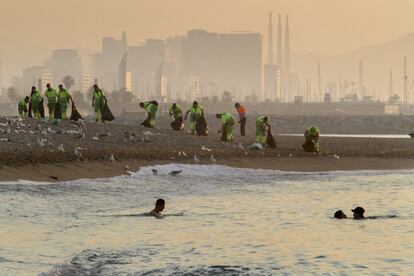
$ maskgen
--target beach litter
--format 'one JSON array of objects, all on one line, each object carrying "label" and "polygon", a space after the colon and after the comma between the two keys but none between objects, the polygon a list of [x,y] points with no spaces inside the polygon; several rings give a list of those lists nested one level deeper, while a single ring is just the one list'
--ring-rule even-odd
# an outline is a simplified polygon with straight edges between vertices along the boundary
[{"label": "beach litter", "polygon": [[201,148],[204,152],[205,151],[211,152],[212,151],[209,147],[208,149],[204,144]]},{"label": "beach litter", "polygon": [[258,143],[254,143],[248,147],[250,148],[248,149],[255,150],[262,150],[264,148],[262,144]]},{"label": "beach litter", "polygon": [[211,155],[210,158],[211,163],[215,164],[217,161],[215,157],[213,156],[215,155]]},{"label": "beach litter", "polygon": [[335,159],[340,159],[340,156],[336,154],[335,153],[332,157]]}]

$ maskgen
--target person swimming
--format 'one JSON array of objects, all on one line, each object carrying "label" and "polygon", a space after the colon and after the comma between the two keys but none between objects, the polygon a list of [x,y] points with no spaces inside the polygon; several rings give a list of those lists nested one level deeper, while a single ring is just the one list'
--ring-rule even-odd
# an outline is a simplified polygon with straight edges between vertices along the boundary
[{"label": "person swimming", "polygon": [[351,209],[351,210],[353,213],[353,218],[358,220],[363,219],[365,219],[364,215],[365,211],[365,209],[359,206],[354,209]]},{"label": "person swimming", "polygon": [[[372,219],[382,219],[395,218],[398,216],[394,215],[377,216],[373,216],[365,217],[364,215],[365,211],[366,210],[362,207],[359,206],[354,209],[350,209],[353,213],[353,219],[357,220]],[[334,213],[334,218],[339,219],[346,219],[348,218],[345,213],[341,210],[339,210]]]},{"label": "person swimming", "polygon": [[165,208],[165,200],[163,199],[159,199],[156,201],[155,208],[153,210],[148,213],[143,214],[146,216],[153,216],[157,218],[162,218],[163,216],[162,212]]},{"label": "person swimming", "polygon": [[335,212],[334,217],[334,218],[339,219],[346,219],[347,217],[345,213],[341,210],[339,210]]}]

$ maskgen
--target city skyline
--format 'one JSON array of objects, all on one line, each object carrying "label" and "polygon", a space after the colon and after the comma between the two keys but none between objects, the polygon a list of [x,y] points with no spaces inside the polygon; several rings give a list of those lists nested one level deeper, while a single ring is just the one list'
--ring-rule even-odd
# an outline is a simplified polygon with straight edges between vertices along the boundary
[{"label": "city skyline", "polygon": [[[0,47],[2,51],[3,67],[7,68],[3,73],[3,81],[9,82],[10,76],[15,75],[25,67],[38,64],[47,57],[53,49],[64,48],[99,51],[100,37],[115,36],[123,30],[127,31],[131,45],[137,45],[151,38],[162,39],[176,35],[185,35],[189,29],[203,29],[213,32],[225,33],[243,30],[258,32],[265,36],[267,29],[266,19],[269,12],[291,15],[291,24],[295,30],[291,36],[292,53],[306,53],[317,52],[331,55],[391,40],[413,31],[409,21],[409,11],[414,9],[414,4],[407,1],[326,1],[322,0],[306,1],[272,1],[268,0],[254,1],[247,0],[243,1],[228,0],[224,1],[188,1],[184,0],[170,1],[135,1],[123,0],[119,3],[111,1],[98,1],[94,0],[84,1],[75,0],[70,2],[45,0],[25,2],[23,6],[20,1],[0,0]],[[29,20],[31,13],[39,15],[33,23]]]}]

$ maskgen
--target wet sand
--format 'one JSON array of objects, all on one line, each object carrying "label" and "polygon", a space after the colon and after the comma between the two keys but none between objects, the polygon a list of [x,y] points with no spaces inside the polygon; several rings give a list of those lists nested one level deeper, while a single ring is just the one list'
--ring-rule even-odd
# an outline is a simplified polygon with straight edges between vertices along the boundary
[{"label": "wet sand", "polygon": [[[159,129],[151,130],[138,126],[139,119],[134,121],[119,121],[103,125],[92,123],[86,123],[86,134],[84,138],[77,134],[78,128],[68,123],[56,126],[29,120],[23,122],[24,126],[14,123],[10,125],[11,133],[7,133],[7,126],[1,125],[0,139],[8,139],[0,143],[0,181],[23,179],[28,180],[53,180],[50,175],[60,180],[69,180],[81,178],[95,178],[108,177],[125,174],[124,166],[128,165],[130,171],[136,171],[143,166],[167,163],[194,163],[195,154],[202,164],[211,164],[211,154],[217,160],[217,164],[247,168],[275,169],[289,171],[373,170],[410,169],[414,168],[414,140],[409,139],[346,138],[326,137],[321,140],[322,155],[316,155],[302,151],[303,137],[275,136],[279,148],[260,150],[249,150],[248,146],[254,142],[254,125],[251,119],[247,128],[248,137],[239,137],[237,127],[235,131],[235,144],[220,142],[217,132],[219,125],[213,118],[209,118],[210,132],[209,137],[197,137],[185,132],[175,132],[168,128],[169,119],[165,116],[160,118]],[[272,127],[280,133],[287,133],[279,124]],[[356,132],[349,128],[348,133],[363,134],[361,130]],[[75,155],[75,147],[81,153],[81,157]],[[0,123],[5,124],[7,119],[1,118]],[[131,140],[125,132],[133,133]],[[115,162],[110,161],[111,154],[115,157]],[[64,133],[58,134],[61,129]],[[59,149],[62,144],[63,150]],[[379,127],[384,127],[381,123]]]},{"label": "wet sand", "polygon": [[[17,168],[9,167],[2,167],[0,170],[0,181],[10,181],[23,180],[52,182],[59,181],[67,181],[81,179],[85,179],[107,178],[116,176],[129,175],[123,166],[128,165],[132,173],[138,171],[140,167],[161,164],[171,163],[173,161],[167,160],[141,160],[134,159],[130,160],[124,160],[113,163],[105,161],[91,161],[69,162],[54,164],[48,164],[30,165]],[[258,169],[308,172],[339,171],[366,170],[391,170],[414,169],[414,159],[406,159],[356,158],[343,158],[338,160],[324,157],[309,158],[305,157],[296,157],[248,158],[222,159],[217,161],[216,165],[224,165],[232,167]],[[195,164],[191,161],[179,161],[179,163],[190,164]],[[207,161],[202,164],[212,164]]]}]

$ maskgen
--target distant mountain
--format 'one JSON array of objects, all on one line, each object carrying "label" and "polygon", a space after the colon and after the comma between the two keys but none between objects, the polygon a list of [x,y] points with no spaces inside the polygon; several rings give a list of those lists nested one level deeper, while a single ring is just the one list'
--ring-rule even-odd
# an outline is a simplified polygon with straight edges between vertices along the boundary
[{"label": "distant mountain", "polygon": [[336,82],[340,79],[358,82],[358,66],[359,60],[363,61],[363,81],[369,92],[374,85],[376,90],[380,89],[383,93],[388,95],[389,79],[389,71],[393,71],[394,92],[402,93],[403,79],[403,64],[404,56],[407,56],[407,68],[409,80],[409,88],[414,75],[414,33],[409,33],[399,38],[391,41],[360,48],[337,55],[326,55],[314,53],[308,54],[293,54],[292,59],[292,66],[293,70],[297,71],[301,77],[308,76],[314,81],[316,87],[317,75],[317,63],[320,62],[322,78],[323,82]]}]

